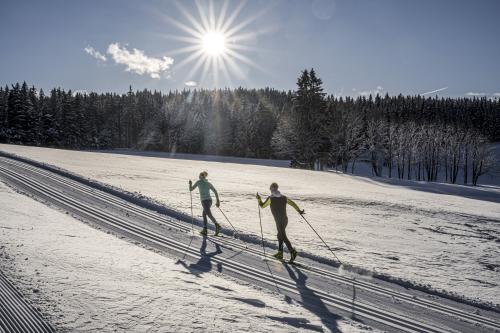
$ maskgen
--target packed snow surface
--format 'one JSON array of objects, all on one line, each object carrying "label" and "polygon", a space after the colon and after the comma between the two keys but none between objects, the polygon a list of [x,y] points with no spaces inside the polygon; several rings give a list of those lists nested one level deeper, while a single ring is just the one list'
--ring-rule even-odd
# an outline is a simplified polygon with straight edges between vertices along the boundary
[{"label": "packed snow surface", "polygon": [[[205,170],[209,173],[209,179],[219,191],[222,202],[221,207],[238,230],[260,236],[256,191],[267,195],[270,182],[277,182],[283,194],[292,198],[306,211],[306,217],[344,262],[394,277],[486,302],[498,303],[500,276],[500,188],[496,186],[479,187],[382,179],[345,175],[332,172],[320,172],[245,164],[141,156],[120,154],[74,151],[6,145],[0,145],[1,150],[57,166],[110,185],[151,197],[174,209],[190,214],[190,200],[187,180],[197,178],[200,171]],[[288,236],[299,250],[326,257],[331,256],[317,237],[293,210],[289,209]],[[268,207],[263,213],[264,238],[275,240],[276,229]],[[195,212],[200,217],[201,208],[195,191]],[[221,213],[214,208],[215,215],[222,224],[226,224]]]},{"label": "packed snow surface", "polygon": [[[285,301],[283,296],[271,293],[210,273],[195,274],[174,260],[92,228],[63,213],[52,209],[36,201],[15,192],[0,182],[0,268],[36,306],[43,313],[63,332],[185,332],[202,331],[225,332],[291,332],[327,330],[317,316],[295,303],[290,304]],[[344,319],[336,322],[341,332],[359,332],[370,328]]]}]

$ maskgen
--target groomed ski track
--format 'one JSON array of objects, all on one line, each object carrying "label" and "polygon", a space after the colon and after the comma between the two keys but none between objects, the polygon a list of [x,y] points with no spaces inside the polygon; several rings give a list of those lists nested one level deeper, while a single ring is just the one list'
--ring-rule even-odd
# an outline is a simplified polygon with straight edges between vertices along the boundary
[{"label": "groomed ski track", "polygon": [[1,271],[0,274],[0,332],[17,333],[50,333],[55,332],[54,328],[35,310],[33,306],[26,301],[21,294],[9,280],[5,276]]},{"label": "groomed ski track", "polygon": [[[180,263],[195,271],[209,271],[213,269],[237,279],[246,281],[282,294],[289,299],[299,303],[322,318],[323,325],[334,331],[337,316],[352,318],[379,329],[391,332],[489,332],[500,331],[500,315],[496,313],[416,291],[410,290],[386,282],[342,275],[334,268],[304,259],[298,261],[298,265],[292,266],[268,259],[264,262],[262,248],[230,237],[198,237],[198,227],[193,228],[189,224],[144,208],[81,183],[14,159],[0,157],[0,177],[10,185],[97,227],[105,229],[136,242],[181,259]],[[17,314],[28,316],[28,311],[20,309]]]}]

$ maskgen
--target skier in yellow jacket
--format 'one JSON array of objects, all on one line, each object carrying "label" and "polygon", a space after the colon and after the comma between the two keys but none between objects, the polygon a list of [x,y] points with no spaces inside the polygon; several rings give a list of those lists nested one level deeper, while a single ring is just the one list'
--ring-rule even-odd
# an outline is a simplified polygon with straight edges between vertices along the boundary
[{"label": "skier in yellow jacket", "polygon": [[261,208],[264,208],[270,205],[271,211],[275,220],[278,234],[277,233],[278,243],[278,252],[273,256],[278,259],[283,260],[283,243],[285,243],[290,253],[291,258],[289,262],[293,263],[297,255],[297,251],[292,246],[286,234],[286,227],[288,223],[288,219],[286,209],[287,204],[293,207],[301,215],[305,213],[303,209],[302,211],[295,202],[280,193],[277,182],[270,185],[271,194],[263,203],[260,196],[257,192],[256,197]]}]

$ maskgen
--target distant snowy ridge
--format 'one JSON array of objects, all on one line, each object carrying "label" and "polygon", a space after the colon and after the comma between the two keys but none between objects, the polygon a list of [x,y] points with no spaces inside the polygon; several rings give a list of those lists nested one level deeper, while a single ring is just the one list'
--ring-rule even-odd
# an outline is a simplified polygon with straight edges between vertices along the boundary
[{"label": "distant snowy ridge", "polygon": [[268,159],[263,159],[239,157],[215,155],[206,155],[183,153],[166,152],[152,151],[136,150],[125,148],[118,148],[114,149],[94,150],[87,150],[91,152],[120,154],[136,156],[153,157],[190,160],[205,161],[229,163],[256,165],[278,167],[290,167],[290,160]]}]

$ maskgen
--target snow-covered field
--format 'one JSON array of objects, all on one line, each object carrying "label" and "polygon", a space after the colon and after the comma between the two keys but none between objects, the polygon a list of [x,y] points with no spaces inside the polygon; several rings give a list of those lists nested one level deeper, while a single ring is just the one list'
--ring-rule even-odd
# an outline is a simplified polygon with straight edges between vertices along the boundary
[{"label": "snow-covered field", "polygon": [[[307,217],[342,260],[377,272],[487,302],[497,303],[500,290],[500,188],[495,186],[473,188],[459,185],[435,184],[379,179],[339,174],[244,164],[135,156],[120,154],[83,152],[5,145],[0,145],[1,150],[51,164],[99,181],[153,198],[172,208],[189,214],[189,193],[187,189],[187,179],[195,179],[201,170],[208,171],[210,179],[220,192],[223,208],[237,229],[256,235],[260,233],[255,192],[268,193],[269,183],[279,182],[282,193],[296,200],[307,212]],[[315,235],[294,212],[290,210],[289,237],[299,250],[328,257],[329,255]],[[275,228],[269,209],[263,212],[264,236],[270,240],[275,239]],[[215,210],[216,217],[224,224],[223,216]],[[200,206],[196,198],[195,211],[200,215]]]},{"label": "snow-covered field", "polygon": [[[61,331],[128,332],[182,332],[205,331],[228,332],[282,332],[322,330],[322,322],[317,316],[296,304],[288,304],[283,297],[210,273],[194,275],[186,268],[171,259],[92,228],[62,213],[15,192],[0,182],[0,268],[56,325]],[[364,331],[368,327],[342,319],[337,323],[342,332],[353,332]]]}]

